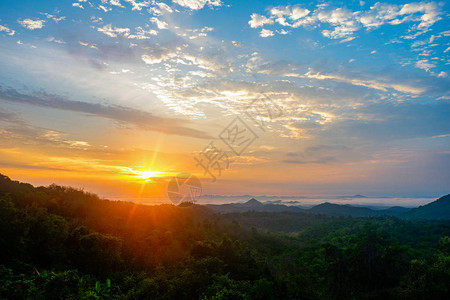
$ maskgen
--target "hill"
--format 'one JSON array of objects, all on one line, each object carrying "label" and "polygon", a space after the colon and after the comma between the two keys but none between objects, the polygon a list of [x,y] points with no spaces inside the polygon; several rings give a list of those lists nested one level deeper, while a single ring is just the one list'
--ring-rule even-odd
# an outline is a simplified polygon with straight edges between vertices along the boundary
[{"label": "hill", "polygon": [[[0,174],[0,299],[258,299],[311,299],[328,300],[351,299],[447,299],[450,292],[448,285],[450,254],[450,221],[407,221],[386,216],[363,217],[332,216],[302,212],[259,212],[254,209],[287,209],[284,205],[263,204],[255,199],[233,206],[252,211],[218,214],[207,207],[189,203],[177,206],[171,204],[154,206],[102,199],[93,194],[72,188],[59,186],[37,187],[11,180]],[[337,212],[367,214],[368,210],[347,206],[321,204],[312,211],[332,213]]]},{"label": "hill", "polygon": [[383,211],[376,211],[366,207],[356,207],[348,205],[342,205],[334,204],[326,202],[327,203],[320,204],[309,209],[308,212],[315,214],[322,214],[332,216],[345,216],[366,217],[384,214]]},{"label": "hill", "polygon": [[406,219],[441,219],[450,220],[450,194],[442,197],[433,202],[429,203],[429,204],[412,209],[397,216]]},{"label": "hill", "polygon": [[274,203],[265,204],[253,198],[248,201],[244,203],[240,203],[220,204],[222,205],[214,204],[209,204],[203,205],[209,208],[220,213],[241,212],[255,211],[260,212],[303,212],[304,209],[294,206],[289,206],[281,204],[272,204]]},{"label": "hill", "polygon": [[207,204],[203,206],[220,213],[247,212],[279,212],[308,213],[316,215],[337,216],[367,217],[378,216],[396,216],[410,210],[409,208],[401,207],[397,206],[385,209],[377,210],[371,208],[347,205],[334,204],[326,202],[312,207],[308,209],[301,208],[297,206],[292,206],[283,204],[267,203],[263,203],[253,198],[244,203],[214,204]]}]

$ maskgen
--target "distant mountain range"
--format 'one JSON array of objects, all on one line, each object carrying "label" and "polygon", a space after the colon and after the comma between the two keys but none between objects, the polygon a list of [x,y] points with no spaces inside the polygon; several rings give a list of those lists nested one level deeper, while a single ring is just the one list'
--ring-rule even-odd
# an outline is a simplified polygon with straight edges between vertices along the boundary
[{"label": "distant mountain range", "polygon": [[265,204],[253,198],[248,201],[244,203],[234,203],[217,205],[215,204],[209,204],[203,205],[211,209],[222,213],[237,212],[257,211],[262,212],[281,212],[285,211],[294,212],[304,212],[305,210],[299,207],[295,206],[290,206],[281,204],[277,204],[271,203]]},{"label": "distant mountain range", "polygon": [[358,217],[385,216],[393,216],[404,219],[450,219],[450,194],[440,198],[432,203],[412,209],[398,206],[391,207],[386,209],[377,210],[367,207],[360,207],[348,205],[341,205],[326,202],[307,209],[296,206],[290,206],[282,204],[271,203],[265,204],[253,198],[244,203],[235,203],[218,205],[212,204],[204,205],[215,211],[223,213],[255,211],[262,212],[301,212],[333,216],[349,216]]}]

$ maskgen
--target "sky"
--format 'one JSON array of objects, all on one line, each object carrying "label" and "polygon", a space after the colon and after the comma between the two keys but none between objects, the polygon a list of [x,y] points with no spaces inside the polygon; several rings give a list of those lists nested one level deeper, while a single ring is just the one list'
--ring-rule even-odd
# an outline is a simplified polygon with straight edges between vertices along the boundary
[{"label": "sky", "polygon": [[153,203],[167,201],[167,185],[178,173],[191,174],[200,179],[203,193],[210,195],[324,196],[361,194],[373,197],[438,197],[450,192],[450,3],[434,1],[255,1],[199,0],[146,1],[134,0],[4,1],[0,1],[0,172],[14,179],[38,185],[60,184],[81,188],[109,198]]}]

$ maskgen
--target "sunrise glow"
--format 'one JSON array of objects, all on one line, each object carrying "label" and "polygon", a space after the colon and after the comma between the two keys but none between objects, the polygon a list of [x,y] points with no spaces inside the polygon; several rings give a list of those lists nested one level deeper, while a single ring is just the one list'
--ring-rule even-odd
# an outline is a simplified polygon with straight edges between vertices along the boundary
[{"label": "sunrise glow", "polygon": [[196,174],[208,195],[326,196],[356,194],[396,197],[435,196],[446,193],[449,157],[450,109],[448,3],[438,1],[398,3],[370,1],[303,3],[220,1],[75,1],[49,1],[0,1],[0,172],[39,185],[60,184],[79,187],[113,199],[131,200],[138,196],[149,201],[167,202],[167,183],[178,173]]}]

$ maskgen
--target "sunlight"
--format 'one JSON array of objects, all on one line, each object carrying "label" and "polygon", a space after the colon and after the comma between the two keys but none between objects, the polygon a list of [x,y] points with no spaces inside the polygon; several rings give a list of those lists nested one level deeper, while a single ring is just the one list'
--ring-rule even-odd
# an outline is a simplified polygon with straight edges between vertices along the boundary
[{"label": "sunlight", "polygon": [[161,174],[161,172],[157,171],[135,171],[138,176],[143,179],[148,179],[156,177],[159,177]]},{"label": "sunlight", "polygon": [[125,176],[134,181],[139,180],[137,181],[141,181],[143,180],[147,182],[153,178],[158,177],[162,177],[166,175],[164,172],[157,171],[151,170],[137,170],[127,167],[121,167],[121,171],[123,172]]}]

